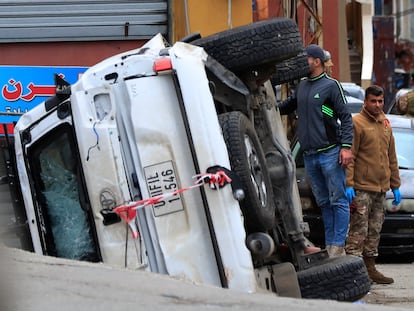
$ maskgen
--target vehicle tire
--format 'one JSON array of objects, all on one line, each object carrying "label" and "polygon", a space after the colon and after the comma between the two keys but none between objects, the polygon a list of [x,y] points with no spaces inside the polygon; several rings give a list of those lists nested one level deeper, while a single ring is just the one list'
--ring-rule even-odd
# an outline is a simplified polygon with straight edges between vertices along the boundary
[{"label": "vehicle tire", "polygon": [[304,51],[296,56],[276,64],[276,73],[272,75],[271,80],[272,85],[278,85],[300,79],[307,76],[310,72],[310,70],[307,59],[308,59],[307,55]]},{"label": "vehicle tire", "polygon": [[219,115],[219,121],[222,128],[224,139],[226,143],[229,155],[232,170],[239,176],[245,196],[240,202],[241,209],[243,214],[245,226],[248,233],[259,232],[265,231],[273,227],[275,222],[275,210],[272,199],[272,187],[270,177],[267,170],[265,158],[260,142],[253,126],[246,116],[239,112],[230,112]]},{"label": "vehicle tire", "polygon": [[340,301],[355,301],[367,294],[370,289],[370,281],[363,259],[355,256],[340,256],[342,257],[331,258],[327,260],[325,264],[312,267],[308,269],[297,272],[298,280],[301,291],[302,298],[315,299],[328,299]]},{"label": "vehicle tire", "polygon": [[227,68],[236,72],[240,72],[245,69],[251,68],[257,65],[277,63],[294,56],[303,50],[303,43],[297,25],[293,19],[285,18],[276,18],[257,22],[247,25],[238,27],[211,35],[191,42],[192,44],[203,47],[207,53]]}]

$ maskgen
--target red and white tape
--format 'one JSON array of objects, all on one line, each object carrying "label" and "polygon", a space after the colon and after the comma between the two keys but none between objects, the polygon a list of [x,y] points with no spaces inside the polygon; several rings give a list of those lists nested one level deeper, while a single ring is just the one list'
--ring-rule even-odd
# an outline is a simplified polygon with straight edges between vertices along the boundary
[{"label": "red and white tape", "polygon": [[218,189],[223,186],[227,183],[231,183],[231,178],[227,176],[225,172],[220,170],[215,173],[207,173],[199,174],[193,177],[197,179],[192,186],[181,188],[171,192],[165,193],[161,195],[137,201],[130,202],[126,204],[117,207],[113,209],[113,212],[117,213],[123,220],[127,222],[132,232],[132,236],[135,240],[139,236],[139,232],[135,222],[135,218],[137,214],[137,210],[145,207],[149,205],[153,205],[161,201],[168,199],[181,193],[185,191],[193,189],[201,186],[205,184],[209,184],[211,188]]}]

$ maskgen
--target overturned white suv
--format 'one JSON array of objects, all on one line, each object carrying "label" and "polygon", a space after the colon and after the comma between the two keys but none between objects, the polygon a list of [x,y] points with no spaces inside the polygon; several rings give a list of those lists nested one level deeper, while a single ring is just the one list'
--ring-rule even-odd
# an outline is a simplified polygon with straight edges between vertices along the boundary
[{"label": "overturned white suv", "polygon": [[370,286],[363,260],[353,257],[329,258],[325,250],[309,252],[312,243],[305,238],[308,228],[302,221],[301,209],[295,178],[295,168],[270,81],[277,64],[304,52],[295,22],[289,19],[273,19],[237,28],[188,43],[178,42],[171,46],[158,34],[142,47],[110,58],[86,71],[76,84],[69,85],[56,76],[56,95],[22,116],[15,128],[16,165],[33,251],[39,254],[118,265],[181,277],[196,282],[253,293],[260,287],[284,296],[331,299],[349,301],[357,300],[368,292]]}]

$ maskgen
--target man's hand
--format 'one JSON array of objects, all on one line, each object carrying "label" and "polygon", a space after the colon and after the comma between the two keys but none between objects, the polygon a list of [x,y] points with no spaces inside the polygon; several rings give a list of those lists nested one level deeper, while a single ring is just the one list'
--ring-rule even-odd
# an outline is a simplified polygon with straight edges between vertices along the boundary
[{"label": "man's hand", "polygon": [[352,164],[353,159],[353,155],[351,150],[346,148],[342,148],[340,151],[340,157],[339,161],[342,167],[347,167],[351,162]]}]

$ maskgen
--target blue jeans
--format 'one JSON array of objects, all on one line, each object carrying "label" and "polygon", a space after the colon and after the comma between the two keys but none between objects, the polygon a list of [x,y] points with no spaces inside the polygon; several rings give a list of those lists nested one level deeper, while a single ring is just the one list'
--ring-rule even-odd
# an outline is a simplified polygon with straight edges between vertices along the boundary
[{"label": "blue jeans", "polygon": [[339,146],[322,153],[309,154],[304,156],[306,173],[310,181],[311,187],[317,203],[320,208],[321,208],[325,232],[325,245],[344,246],[348,231],[350,215],[349,206],[346,195],[345,188],[345,170],[339,163],[339,156],[340,148]]}]

